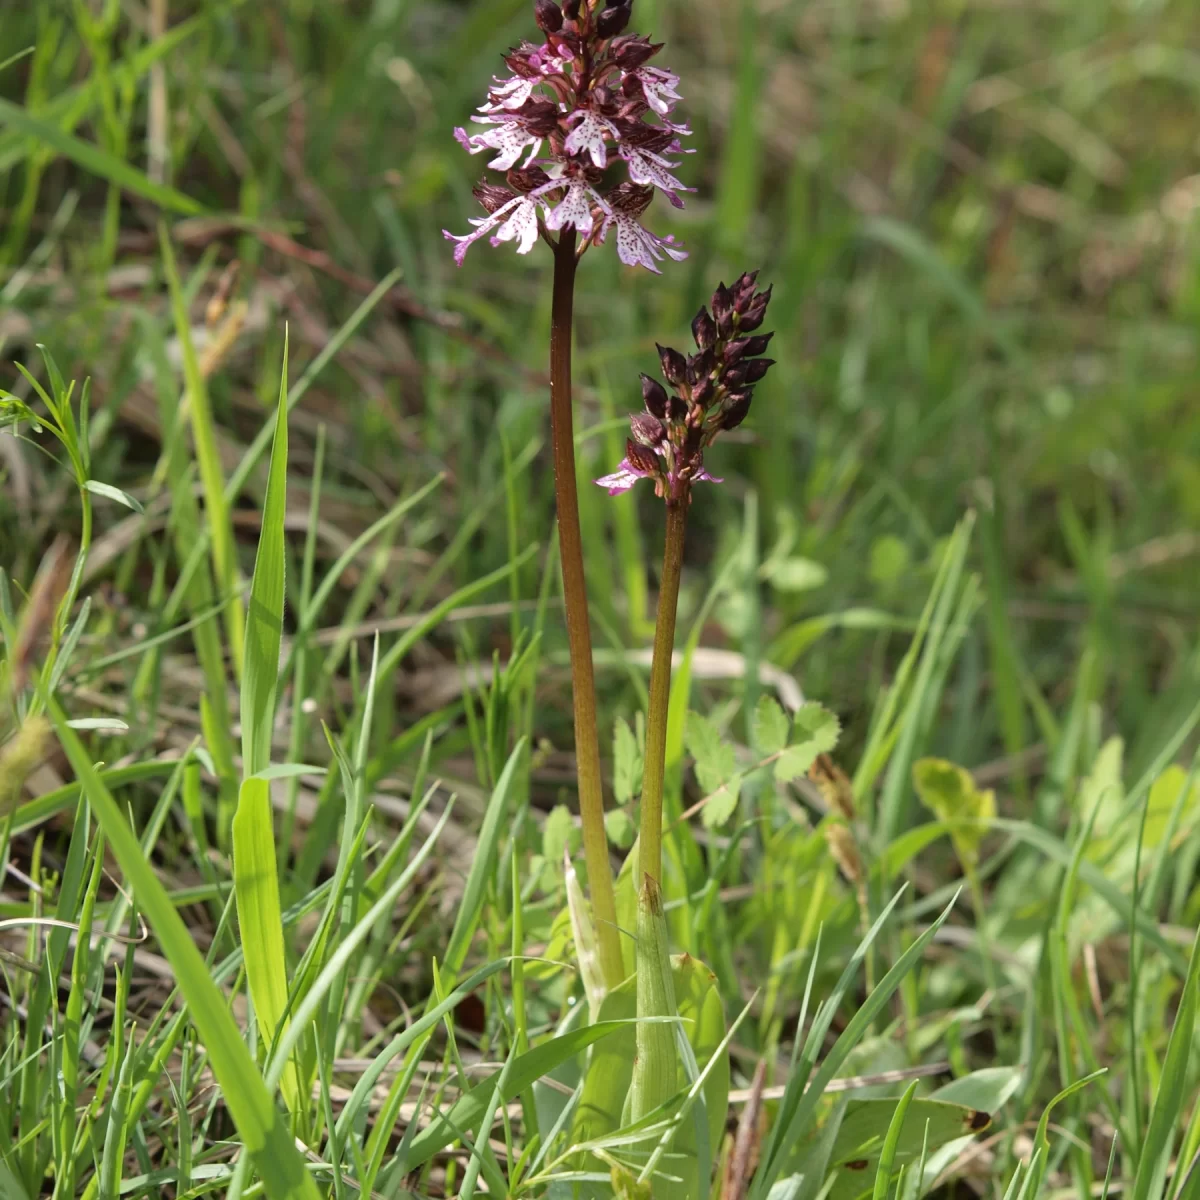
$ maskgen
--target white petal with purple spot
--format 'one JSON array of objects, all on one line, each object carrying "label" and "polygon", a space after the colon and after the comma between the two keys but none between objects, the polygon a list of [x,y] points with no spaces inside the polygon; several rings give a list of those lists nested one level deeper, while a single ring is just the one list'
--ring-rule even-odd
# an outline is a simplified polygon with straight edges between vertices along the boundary
[{"label": "white petal with purple spot", "polygon": [[518,241],[517,253],[527,255],[536,243],[538,237],[537,202],[525,195],[512,214],[496,233],[495,242]]},{"label": "white petal with purple spot", "polygon": [[667,115],[681,98],[675,89],[679,82],[679,77],[668,71],[657,67],[643,66],[633,73],[641,83],[647,102],[654,111],[661,115]]},{"label": "white petal with purple spot", "polygon": [[628,459],[623,459],[617,471],[594,481],[598,486],[607,488],[610,495],[615,495],[630,489],[642,478],[647,476],[633,468]]},{"label": "white petal with purple spot", "polygon": [[620,260],[627,265],[644,267],[654,273],[662,274],[657,264],[666,256],[678,262],[687,258],[687,253],[676,245],[673,237],[661,238],[646,230],[635,218],[618,213],[605,226],[605,234],[610,223],[615,223],[617,228],[617,249]]},{"label": "white petal with purple spot", "polygon": [[572,118],[579,117],[578,122],[566,139],[564,145],[565,152],[570,155],[588,153],[597,169],[603,169],[607,164],[607,155],[606,134],[612,134],[615,138],[615,131],[610,123],[596,114],[589,111],[573,113]]},{"label": "white petal with purple spot", "polygon": [[498,109],[518,109],[529,100],[538,81],[524,79],[514,76],[507,80],[499,83],[491,89],[490,96],[495,103],[484,106],[483,111],[492,111]]},{"label": "white petal with purple spot", "polygon": [[568,187],[566,195],[560,204],[552,210],[547,219],[548,228],[558,230],[568,226],[573,226],[585,235],[591,231],[593,220],[591,211],[593,192],[581,180],[574,180]]},{"label": "white petal with purple spot", "polygon": [[627,146],[622,148],[621,155],[626,161],[630,178],[636,184],[656,187],[666,193],[675,207],[683,207],[682,202],[674,193],[681,191],[693,191],[672,175],[669,169],[676,165],[651,152]]}]

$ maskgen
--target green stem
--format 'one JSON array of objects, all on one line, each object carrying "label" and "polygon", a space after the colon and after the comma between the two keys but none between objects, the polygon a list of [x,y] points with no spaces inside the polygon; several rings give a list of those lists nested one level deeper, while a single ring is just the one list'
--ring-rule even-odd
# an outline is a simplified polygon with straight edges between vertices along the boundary
[{"label": "green stem", "polygon": [[616,986],[625,977],[605,827],[592,652],[577,489],[572,406],[572,344],[574,288],[576,269],[576,232],[564,229],[555,248],[550,354],[552,440],[563,591],[571,664],[578,785],[585,861],[604,978],[609,989]]},{"label": "green stem", "polygon": [[688,497],[684,496],[681,500],[668,502],[663,569],[661,578],[651,670],[643,787],[641,801],[640,854],[640,871],[657,882],[661,880],[663,805],[666,745],[671,673],[679,589],[686,532]]}]

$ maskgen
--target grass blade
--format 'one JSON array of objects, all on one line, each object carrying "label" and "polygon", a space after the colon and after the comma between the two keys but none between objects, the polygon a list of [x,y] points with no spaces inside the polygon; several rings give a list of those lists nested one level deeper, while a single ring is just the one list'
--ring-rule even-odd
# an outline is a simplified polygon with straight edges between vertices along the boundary
[{"label": "grass blade", "polygon": [[221,1089],[225,1104],[271,1200],[318,1200],[318,1192],[289,1133],[283,1113],[276,1108],[233,1019],[226,997],[219,991],[191,935],[144,855],[131,828],[94,768],[86,748],[66,723],[66,716],[52,697],[46,703],[64,750],[78,777],[84,794],[94,808],[109,845],[173,969],[175,979],[188,1004],[193,1023],[208,1052],[209,1061]]},{"label": "grass blade", "polygon": [[1197,989],[1200,984],[1200,936],[1194,942],[1188,969],[1170,1037],[1157,1093],[1144,1140],[1139,1153],[1137,1170],[1131,1195],[1133,1200],[1156,1200],[1165,1194],[1165,1182],[1175,1140],[1189,1096],[1188,1075],[1198,1000]]},{"label": "grass blade", "polygon": [[251,588],[241,692],[243,778],[249,778],[264,770],[270,763],[285,593],[285,526],[288,452],[287,412],[286,407],[288,342],[286,334],[274,439],[259,540]]},{"label": "grass blade", "polygon": [[0,99],[0,126],[7,126],[17,133],[35,140],[40,147],[53,150],[72,161],[84,170],[127,192],[147,200],[166,210],[190,216],[202,214],[205,210],[201,204],[173,188],[154,182],[130,164],[97,146],[76,137],[55,124],[44,120],[8,100]]}]

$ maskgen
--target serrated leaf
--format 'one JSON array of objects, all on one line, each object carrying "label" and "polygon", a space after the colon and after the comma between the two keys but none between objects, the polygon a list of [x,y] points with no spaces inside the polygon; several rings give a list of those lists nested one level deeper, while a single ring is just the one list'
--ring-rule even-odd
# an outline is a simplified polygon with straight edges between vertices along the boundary
[{"label": "serrated leaf", "polygon": [[736,759],[733,748],[723,740],[716,726],[713,722],[697,713],[688,713],[685,737],[686,747],[695,760],[696,776],[705,794],[714,793],[736,774]]},{"label": "serrated leaf", "polygon": [[558,805],[548,814],[543,829],[543,855],[549,863],[561,866],[565,852],[573,852],[577,850],[581,839],[570,810],[566,805]]},{"label": "serrated leaf", "polygon": [[627,850],[633,843],[636,833],[636,828],[631,817],[625,809],[613,809],[606,812],[604,819],[606,832],[609,842],[618,849]]},{"label": "serrated leaf", "polygon": [[618,717],[615,723],[613,749],[614,755],[613,780],[614,794],[619,805],[629,804],[640,791],[643,771],[643,755],[636,736],[624,718]]},{"label": "serrated leaf", "polygon": [[96,480],[90,479],[83,484],[87,491],[95,495],[112,500],[125,506],[138,513],[144,513],[144,508],[140,501],[117,487]]},{"label": "serrated leaf", "polygon": [[759,699],[755,712],[753,731],[754,746],[758,753],[764,757],[778,753],[787,745],[790,729],[790,721],[779,703],[770,696],[764,695]]},{"label": "serrated leaf", "polygon": [[819,755],[828,753],[836,746],[840,733],[840,722],[834,714],[818,703],[808,702],[795,715],[792,732],[793,744],[783,751],[776,764],[775,775],[780,782],[788,782],[807,773]]},{"label": "serrated leaf", "polygon": [[732,816],[737,808],[742,780],[739,775],[722,785],[708,797],[701,814],[704,826],[710,830],[723,826]]}]

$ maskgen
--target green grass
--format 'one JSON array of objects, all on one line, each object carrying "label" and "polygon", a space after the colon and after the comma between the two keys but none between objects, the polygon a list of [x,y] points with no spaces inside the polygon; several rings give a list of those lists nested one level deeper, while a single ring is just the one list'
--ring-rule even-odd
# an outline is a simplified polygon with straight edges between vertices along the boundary
[{"label": "green grass", "polygon": [[[612,1196],[612,1181],[670,1196],[683,1151],[713,1165],[714,1197],[1200,1197],[1195,928],[1200,917],[1200,628],[1194,604],[1200,518],[1199,26],[1191,2],[948,4],[637,2],[634,24],[666,41],[695,131],[688,210],[651,212],[692,254],[662,279],[623,273],[608,252],[584,258],[577,297],[578,454],[592,477],[613,468],[638,381],[720,278],[760,264],[774,288],[775,368],[691,516],[668,739],[664,903],[669,944],[716,974],[704,1029],[672,1027],[681,1062],[674,1100],[622,1124],[633,996],[615,992],[591,1015],[568,919],[564,850],[579,869],[569,691],[546,449],[549,257],[477,248],[458,272],[439,230],[465,228],[476,167],[449,135],[478,101],[502,50],[531,29],[524,0],[16,5],[0,24],[0,387],[19,438],[0,430],[0,1191],[7,1196]],[[586,490],[582,511],[615,842],[633,827],[661,519],[653,504]],[[804,771],[833,731],[820,708],[772,709],[786,677],[841,722],[834,758],[849,777],[855,811],[839,820]],[[740,1191],[720,1188],[746,1110],[754,1155]],[[632,867],[617,882],[620,923],[636,926]],[[234,257],[242,264],[226,304],[210,306]],[[899,1073],[841,1091],[841,1078]]]}]

